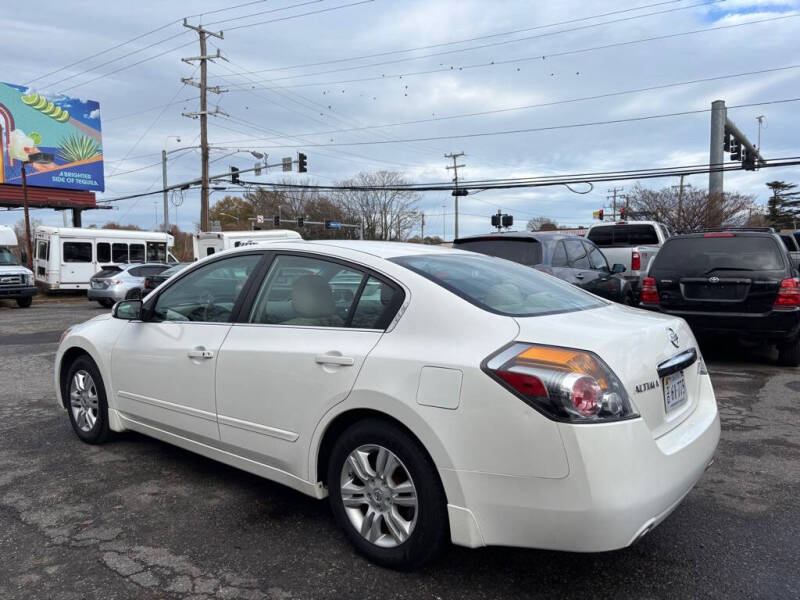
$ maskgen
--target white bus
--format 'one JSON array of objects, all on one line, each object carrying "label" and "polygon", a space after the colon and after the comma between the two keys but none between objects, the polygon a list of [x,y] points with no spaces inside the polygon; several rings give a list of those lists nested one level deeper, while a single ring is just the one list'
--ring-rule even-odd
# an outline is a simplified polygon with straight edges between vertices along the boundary
[{"label": "white bus", "polygon": [[273,239],[302,239],[301,235],[296,231],[284,229],[271,229],[267,230],[210,232],[200,232],[193,236],[194,259],[197,260],[218,252],[245,244]]},{"label": "white bus", "polygon": [[36,228],[33,260],[35,277],[47,290],[64,290],[89,289],[89,279],[104,266],[144,262],[179,262],[169,251],[174,242],[173,236],[158,232],[40,226]]}]

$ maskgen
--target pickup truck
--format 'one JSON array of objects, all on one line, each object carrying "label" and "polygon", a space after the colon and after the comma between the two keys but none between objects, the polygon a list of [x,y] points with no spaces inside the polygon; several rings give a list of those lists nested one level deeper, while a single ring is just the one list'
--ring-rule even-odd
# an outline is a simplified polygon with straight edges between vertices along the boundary
[{"label": "pickup truck", "polygon": [[672,235],[668,227],[661,223],[653,221],[619,221],[614,223],[599,223],[590,227],[586,235],[588,239],[598,246],[606,258],[609,264],[623,264],[626,268],[624,276],[630,283],[635,295],[639,295],[642,279],[647,271],[648,264],[658,252],[662,244]]}]

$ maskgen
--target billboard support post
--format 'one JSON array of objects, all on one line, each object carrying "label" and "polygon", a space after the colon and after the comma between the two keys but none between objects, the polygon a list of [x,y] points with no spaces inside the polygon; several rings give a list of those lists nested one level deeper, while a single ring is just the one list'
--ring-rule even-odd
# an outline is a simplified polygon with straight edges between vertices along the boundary
[{"label": "billboard support post", "polygon": [[29,213],[26,169],[27,161],[23,161],[21,167],[21,173],[23,196],[24,216],[25,220],[26,242],[27,253],[26,262],[27,267],[32,270],[33,269],[32,258],[32,252],[31,235]]}]

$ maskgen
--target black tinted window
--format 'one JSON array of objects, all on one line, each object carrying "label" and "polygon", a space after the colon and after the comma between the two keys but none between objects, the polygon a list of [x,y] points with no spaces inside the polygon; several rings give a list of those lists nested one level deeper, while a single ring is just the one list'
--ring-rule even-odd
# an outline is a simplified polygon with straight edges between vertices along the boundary
[{"label": "black tinted window", "polygon": [[68,263],[87,263],[92,261],[92,244],[88,242],[64,242],[63,247],[63,262]]},{"label": "black tinted window", "polygon": [[130,262],[145,262],[145,248],[144,244],[131,244],[129,252],[130,254]]},{"label": "black tinted window", "polygon": [[486,255],[513,261],[528,266],[533,266],[542,263],[542,250],[541,245],[537,240],[529,239],[511,239],[498,237],[493,239],[479,239],[458,241],[453,245],[459,249],[475,252]]},{"label": "black tinted window", "polygon": [[103,262],[111,262],[111,247],[110,243],[105,242],[97,243],[97,261],[102,263]]},{"label": "black tinted window", "polygon": [[112,246],[112,261],[118,263],[128,263],[128,245],[124,243],[113,243]]},{"label": "black tinted window", "polygon": [[398,288],[374,277],[369,277],[363,289],[353,312],[351,327],[371,329],[386,329],[402,303],[404,296],[403,292]]},{"label": "black tinted window", "polygon": [[128,272],[131,276],[136,277],[144,277],[148,275],[150,273],[147,273],[145,268],[143,267],[135,267],[130,269],[129,268]]},{"label": "black tinted window", "polygon": [[587,237],[591,241],[600,247],[615,246],[658,245],[658,236],[655,227],[650,225],[622,224],[618,225],[597,226],[591,229]]},{"label": "black tinted window", "polygon": [[779,246],[775,240],[769,237],[736,236],[731,237],[673,238],[670,242],[664,245],[655,258],[651,272],[656,273],[672,272],[687,276],[705,276],[717,271],[745,271],[782,270],[784,266]]}]

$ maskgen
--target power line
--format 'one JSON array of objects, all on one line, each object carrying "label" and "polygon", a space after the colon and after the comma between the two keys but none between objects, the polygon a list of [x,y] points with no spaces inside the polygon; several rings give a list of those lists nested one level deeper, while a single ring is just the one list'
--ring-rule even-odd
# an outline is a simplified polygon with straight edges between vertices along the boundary
[{"label": "power line", "polygon": [[544,102],[535,104],[442,116],[398,122],[368,125],[363,127],[302,133],[297,136],[326,135],[349,132],[435,122],[525,110],[562,105],[571,103],[615,97],[625,95],[722,80],[733,78],[771,73],[800,68],[800,64],[725,75],[715,76],[697,79],[610,92],[588,96]]},{"label": "power line", "polygon": [[[288,6],[270,9],[236,17],[214,21],[204,24],[207,26],[218,25],[224,23],[245,19],[260,15],[272,13],[318,3],[325,1],[326,0],[306,0],[308,1]],[[265,1],[267,0],[260,0]]]},{"label": "power line", "polygon": [[360,1],[329,8],[306,12],[295,15],[257,22],[229,28],[225,30],[229,32],[235,30],[257,26],[270,23],[279,22],[306,16],[330,12],[346,8],[373,2],[375,0],[360,0]]},{"label": "power line", "polygon": [[[530,31],[537,30],[589,20],[666,4],[672,4],[684,0],[671,0],[653,4],[558,22],[491,34],[447,42],[399,50],[364,55],[285,67],[276,67],[246,72],[241,74],[254,74],[275,71],[286,70],[361,60],[453,45]],[[663,11],[633,17],[584,26],[579,28],[563,30],[505,41],[459,49],[450,51],[364,65],[342,69],[330,70],[323,73],[338,72],[413,60],[485,48],[574,31],[580,29],[619,22],[630,19],[662,14]],[[694,7],[721,2],[725,0],[711,0],[711,1],[670,10],[684,10]],[[313,73],[301,76],[315,75],[320,73]]]},{"label": "power line", "polygon": [[[578,54],[644,43],[742,27],[799,17],[800,13],[791,14],[732,24],[648,37],[582,48],[503,60],[494,60],[486,62],[463,65],[457,68],[453,66],[417,71],[389,74],[342,80],[284,84],[284,88],[315,87],[333,86],[348,83],[358,83],[370,81],[398,79],[431,74],[460,71],[533,61],[537,61],[549,58]],[[273,79],[272,81],[291,79],[299,79],[307,77],[312,74],[307,74]],[[325,74],[333,71],[317,73]]]},{"label": "power line", "polygon": [[[700,109],[616,119],[611,120],[564,124],[530,128],[438,136],[355,142],[338,142],[305,144],[305,147],[328,147],[353,146],[445,140],[472,138],[560,130],[593,126],[637,122],[672,117],[706,113],[712,109]],[[800,98],[785,99],[727,106],[729,109],[742,108],[795,102],[800,101]],[[284,147],[288,146],[260,146],[259,148]],[[222,143],[235,143],[227,141]]]}]

